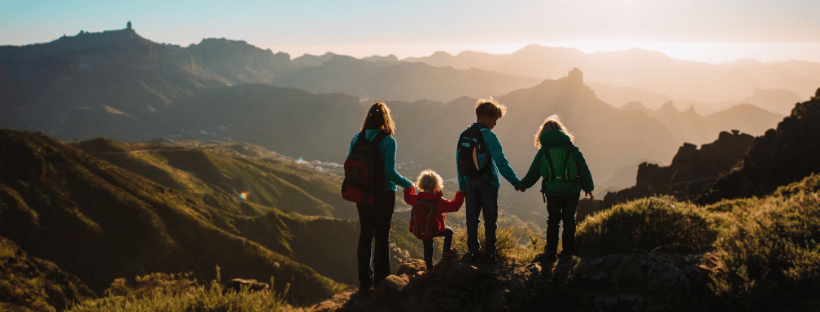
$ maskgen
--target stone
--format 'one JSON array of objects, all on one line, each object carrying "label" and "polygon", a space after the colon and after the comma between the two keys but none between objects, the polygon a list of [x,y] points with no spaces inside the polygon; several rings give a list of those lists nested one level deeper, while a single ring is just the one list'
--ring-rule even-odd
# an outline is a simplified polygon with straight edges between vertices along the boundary
[{"label": "stone", "polygon": [[264,283],[251,279],[232,279],[227,283],[223,289],[223,293],[226,293],[230,291],[239,292],[241,289],[246,288],[250,291],[267,291],[270,289],[270,285],[268,283]]}]

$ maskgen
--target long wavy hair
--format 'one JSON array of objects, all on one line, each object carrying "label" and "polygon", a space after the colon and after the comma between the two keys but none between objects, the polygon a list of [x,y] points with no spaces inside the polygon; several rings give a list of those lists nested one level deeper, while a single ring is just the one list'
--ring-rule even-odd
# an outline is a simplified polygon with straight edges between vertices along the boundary
[{"label": "long wavy hair", "polygon": [[534,137],[534,147],[541,149],[540,136],[542,132],[549,130],[558,130],[564,132],[570,139],[570,141],[574,143],[574,136],[570,133],[566,127],[562,122],[558,115],[554,114],[545,119],[544,123],[540,126]]},{"label": "long wavy hair", "polygon": [[384,102],[376,102],[369,109],[364,119],[361,130],[373,129],[377,129],[385,132],[389,135],[393,136],[395,131],[395,124],[393,120],[389,109]]}]

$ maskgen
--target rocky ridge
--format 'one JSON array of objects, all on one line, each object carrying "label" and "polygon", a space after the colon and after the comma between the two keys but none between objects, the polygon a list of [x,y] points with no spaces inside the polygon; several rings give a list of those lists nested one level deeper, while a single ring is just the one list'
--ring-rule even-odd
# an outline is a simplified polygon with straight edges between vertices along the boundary
[{"label": "rocky ridge", "polygon": [[430,271],[426,271],[422,260],[412,259],[401,264],[396,274],[388,276],[377,288],[363,292],[351,287],[332,299],[313,306],[312,311],[551,311],[580,310],[611,311],[638,311],[707,310],[716,306],[708,295],[706,283],[711,272],[719,272],[721,268],[701,255],[675,255],[655,251],[645,252],[636,251],[630,254],[614,254],[597,257],[593,256],[562,257],[555,263],[539,262],[540,256],[531,262],[513,257],[503,258],[497,263],[472,262],[462,259],[445,260]]}]

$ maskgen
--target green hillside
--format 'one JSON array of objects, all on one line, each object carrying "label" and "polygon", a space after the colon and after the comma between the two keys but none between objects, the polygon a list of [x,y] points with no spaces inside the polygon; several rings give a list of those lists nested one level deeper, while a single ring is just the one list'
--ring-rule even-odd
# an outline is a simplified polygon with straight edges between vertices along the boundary
[{"label": "green hillside", "polygon": [[[238,214],[253,215],[263,215],[270,207],[285,211],[296,212],[303,215],[330,216],[349,216],[356,206],[339,198],[337,186],[341,183],[340,178],[329,175],[321,175],[315,169],[284,160],[278,155],[249,144],[216,142],[210,141],[206,143],[159,140],[142,143],[124,143],[103,139],[79,142],[78,147],[87,153],[142,176],[169,188],[194,193],[209,205]],[[241,206],[236,199],[243,190],[250,194],[247,202],[258,204],[257,206]],[[267,153],[274,158],[263,158],[254,153]],[[334,215],[335,206],[343,210]]]},{"label": "green hillside", "polygon": [[[0,177],[0,236],[11,239],[32,256],[52,261],[64,270],[77,276],[98,294],[116,278],[137,276],[153,272],[193,272],[197,279],[212,279],[214,266],[220,265],[223,276],[267,280],[271,277],[283,282],[273,287],[281,292],[286,281],[292,284],[292,302],[303,304],[326,299],[344,286],[320,274],[313,269],[243,236],[239,229],[248,217],[205,204],[193,193],[174,190],[90,156],[77,149],[40,134],[3,130],[0,134],[0,153],[5,156],[0,168],[3,173]],[[257,231],[266,231],[263,235],[283,236],[285,229],[268,227]]]},{"label": "green hillside", "polygon": [[[355,205],[342,199],[339,193],[342,176],[323,172],[309,164],[296,161],[247,143],[158,140],[140,143],[125,143],[104,139],[77,142],[76,146],[88,153],[170,188],[187,193],[214,208],[231,213],[231,223],[239,235],[257,242],[271,250],[291,258],[314,269],[321,274],[342,283],[357,284],[355,255],[359,230]],[[394,218],[391,241],[414,257],[422,257],[421,243],[407,232],[407,222]],[[248,191],[250,195],[246,201],[239,201],[236,196],[242,191]],[[393,264],[394,270],[398,264],[397,258]]]},{"label": "green hillside", "polygon": [[61,270],[52,262],[30,256],[12,241],[6,238],[0,237],[0,311],[63,311],[72,304],[95,296],[81,280],[75,276]]}]

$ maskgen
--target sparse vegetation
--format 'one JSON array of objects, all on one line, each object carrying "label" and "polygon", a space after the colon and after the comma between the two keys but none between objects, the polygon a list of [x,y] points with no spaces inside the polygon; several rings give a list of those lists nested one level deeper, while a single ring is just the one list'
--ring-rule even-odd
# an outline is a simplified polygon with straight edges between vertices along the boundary
[{"label": "sparse vegetation", "polygon": [[[507,257],[513,254],[521,258],[534,257],[533,251],[528,248],[529,246],[522,243],[528,241],[534,237],[532,233],[528,228],[520,227],[499,227],[496,234],[496,250],[500,256]],[[454,228],[453,247],[458,249],[460,253],[464,253],[468,250],[467,245],[467,233],[466,228]],[[485,252],[484,239],[485,228],[481,222],[477,230],[481,254]],[[439,241],[436,245],[441,246]],[[438,246],[436,250],[440,250]],[[541,247],[543,250],[543,243]]]},{"label": "sparse vegetation", "polygon": [[820,288],[820,191],[820,174],[813,174],[802,181],[781,187],[768,197],[725,200],[708,206],[700,206],[675,201],[672,197],[646,198],[619,205],[590,217],[578,227],[578,246],[585,254],[629,253],[634,250],[695,253],[707,252],[702,266],[709,270],[711,299],[738,310],[745,310],[753,308],[771,309],[784,306],[814,309],[820,308],[820,300],[815,290]]},{"label": "sparse vegetation", "polygon": [[261,291],[255,292],[245,288],[237,292],[231,291],[223,292],[223,287],[219,282],[219,272],[217,267],[217,278],[206,285],[199,285],[187,274],[170,274],[156,273],[136,278],[135,284],[129,285],[122,279],[117,279],[106,292],[106,296],[102,298],[85,302],[72,308],[70,312],[107,312],[111,311],[146,312],[160,311],[164,312],[193,311],[203,312],[234,311],[252,312],[294,310],[286,303],[284,298],[288,290],[287,286],[284,292],[278,293],[274,291]]},{"label": "sparse vegetation", "polygon": [[730,226],[723,231],[719,239],[715,242],[717,265],[722,268],[712,276],[713,289],[718,296],[745,308],[760,307],[774,308],[779,302],[786,301],[793,305],[818,308],[820,303],[816,290],[820,288],[820,194],[817,190],[820,185],[820,174],[815,174],[800,182],[779,188],[772,196],[757,200],[754,205],[735,205],[728,215]]}]

